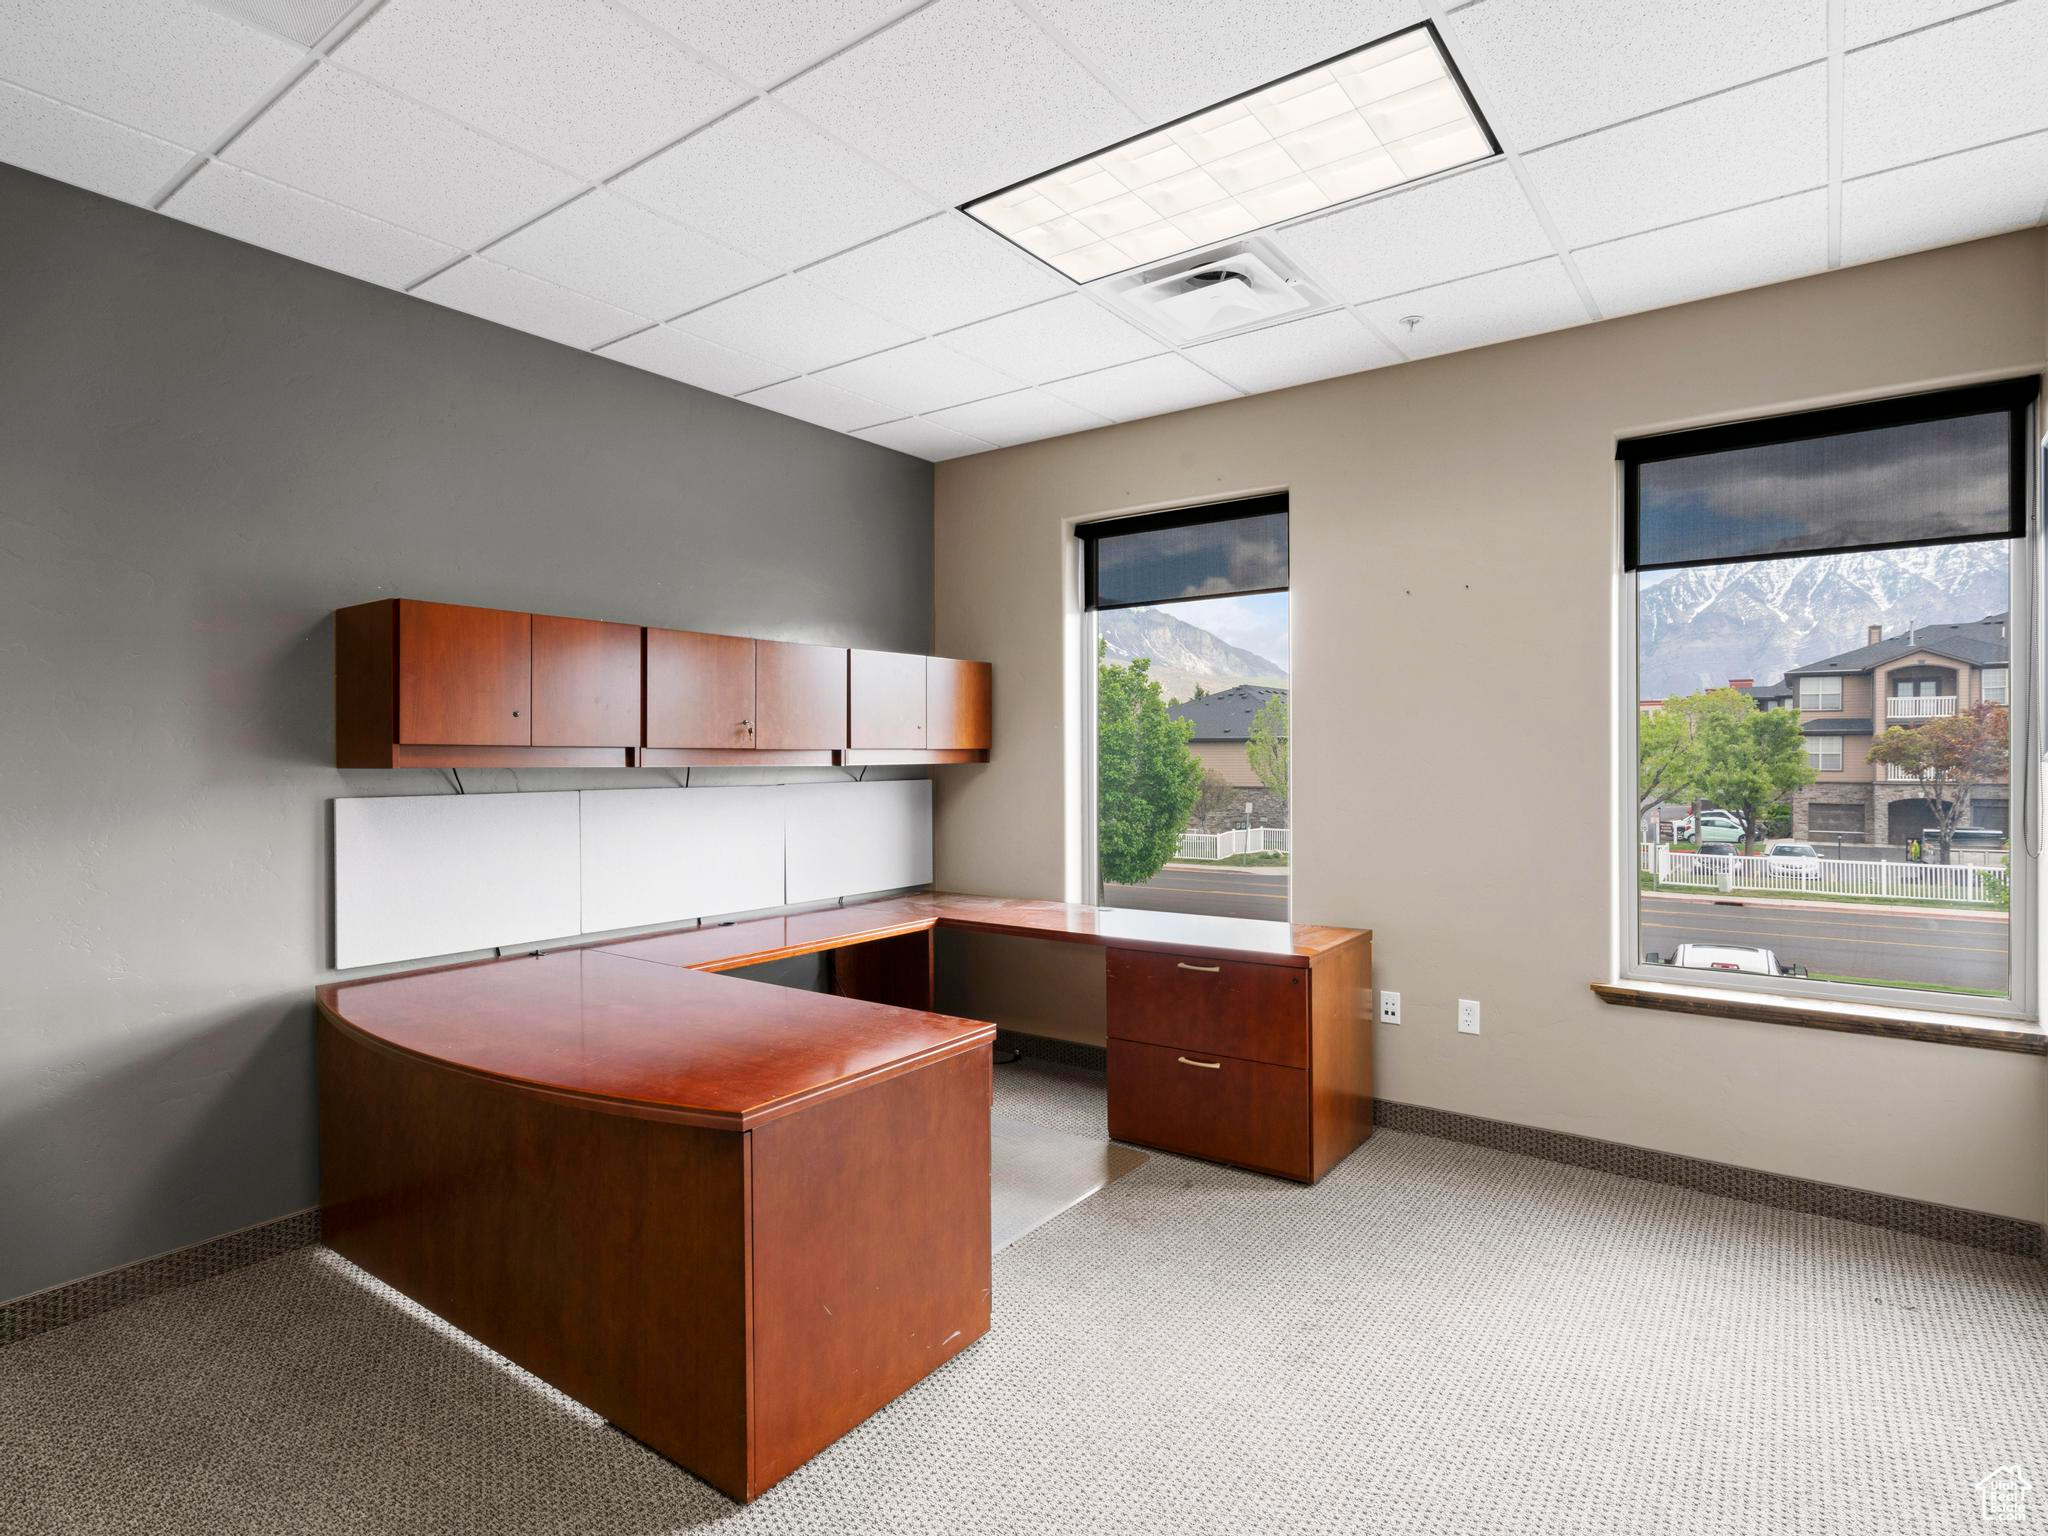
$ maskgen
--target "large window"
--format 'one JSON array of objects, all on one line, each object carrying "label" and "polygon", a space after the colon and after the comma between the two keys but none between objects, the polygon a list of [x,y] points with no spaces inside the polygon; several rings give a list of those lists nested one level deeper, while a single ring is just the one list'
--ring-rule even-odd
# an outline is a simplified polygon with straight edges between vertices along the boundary
[{"label": "large window", "polygon": [[1080,529],[1090,627],[1091,779],[1096,897],[1103,905],[1274,919],[1289,916],[1292,821],[1290,803],[1291,686],[1288,523],[1285,497],[1267,498],[1086,524]]},{"label": "large window", "polygon": [[1626,973],[1641,979],[2009,1013],[2034,1006],[2028,919],[2035,874],[2027,827],[2009,826],[2008,805],[2029,805],[2026,703],[2034,617],[2028,517],[2034,383],[2026,380],[1638,440],[1622,444],[1626,554],[1634,618],[1633,671],[1626,696],[1635,799],[1627,840]]}]

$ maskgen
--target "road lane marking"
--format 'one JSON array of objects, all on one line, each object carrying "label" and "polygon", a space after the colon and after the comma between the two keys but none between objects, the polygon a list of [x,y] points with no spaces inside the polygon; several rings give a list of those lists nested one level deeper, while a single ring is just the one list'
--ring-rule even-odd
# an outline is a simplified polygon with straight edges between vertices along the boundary
[{"label": "road lane marking", "polygon": [[[2004,946],[1993,948],[1923,943],[1901,940],[1882,940],[1842,938],[1838,943],[1868,947],[1902,947],[1936,950],[1949,953],[1981,955],[2006,954]],[[1750,929],[1702,927],[1698,925],[1649,923],[1641,925],[1646,928],[1678,932],[1707,932],[1724,936],[1751,939],[1770,936]]]}]

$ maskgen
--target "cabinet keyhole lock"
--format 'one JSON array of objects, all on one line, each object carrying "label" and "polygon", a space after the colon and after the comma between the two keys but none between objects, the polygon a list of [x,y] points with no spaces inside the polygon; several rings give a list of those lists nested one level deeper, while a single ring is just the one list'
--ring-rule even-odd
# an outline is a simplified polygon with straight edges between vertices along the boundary
[{"label": "cabinet keyhole lock", "polygon": [[511,712],[513,718],[520,718],[520,712],[518,709]]}]

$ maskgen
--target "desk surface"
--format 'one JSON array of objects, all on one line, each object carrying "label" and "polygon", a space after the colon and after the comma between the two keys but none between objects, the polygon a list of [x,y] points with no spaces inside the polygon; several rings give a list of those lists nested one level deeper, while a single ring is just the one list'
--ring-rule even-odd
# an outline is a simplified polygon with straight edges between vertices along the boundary
[{"label": "desk surface", "polygon": [[743,1130],[825,1096],[890,1076],[990,1041],[995,1027],[982,1022],[706,974],[945,926],[1099,945],[1215,955],[1296,967],[1370,936],[1359,930],[943,894],[926,894],[596,945],[321,986],[318,1005],[337,1024],[382,1047],[542,1091],[698,1124]]}]

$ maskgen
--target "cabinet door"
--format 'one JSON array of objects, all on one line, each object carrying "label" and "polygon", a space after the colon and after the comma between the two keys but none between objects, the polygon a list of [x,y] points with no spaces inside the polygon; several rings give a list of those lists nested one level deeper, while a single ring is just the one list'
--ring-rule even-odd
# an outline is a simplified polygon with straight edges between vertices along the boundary
[{"label": "cabinet door", "polygon": [[641,632],[639,626],[534,614],[531,620],[532,689],[532,742],[533,746],[634,747],[639,743],[641,676]]},{"label": "cabinet door", "polygon": [[524,613],[403,600],[399,604],[398,635],[399,664],[398,707],[399,741],[405,744],[531,746],[531,661],[530,616]]},{"label": "cabinet door", "polygon": [[650,628],[646,632],[646,675],[645,746],[667,749],[745,749],[754,746],[756,642],[752,639]]},{"label": "cabinet door", "polygon": [[756,722],[754,746],[763,750],[838,750],[848,746],[848,650],[786,642],[756,641]]},{"label": "cabinet door", "polygon": [[988,750],[991,745],[991,695],[992,667],[987,663],[934,657],[926,659],[926,745],[933,750]]},{"label": "cabinet door", "polygon": [[850,747],[858,748],[924,749],[926,742],[925,660],[924,656],[856,649],[850,653]]}]

